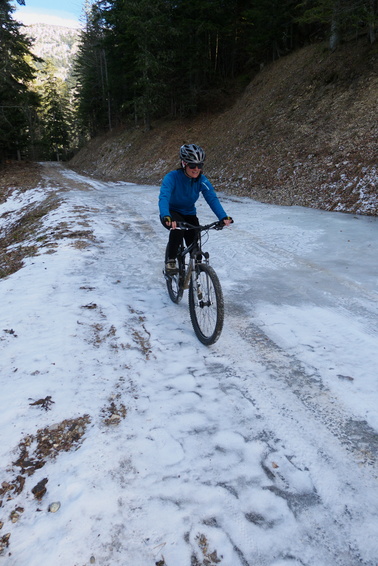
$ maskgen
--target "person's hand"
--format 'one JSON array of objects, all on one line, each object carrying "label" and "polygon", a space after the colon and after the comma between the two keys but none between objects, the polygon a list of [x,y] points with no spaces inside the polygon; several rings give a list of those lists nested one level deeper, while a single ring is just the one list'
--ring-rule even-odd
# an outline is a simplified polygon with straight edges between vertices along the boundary
[{"label": "person's hand", "polygon": [[166,216],[162,218],[165,225],[171,229],[176,229],[177,227],[176,221],[172,221],[171,217],[170,216]]},{"label": "person's hand", "polygon": [[232,218],[230,217],[226,217],[222,219],[222,221],[225,226],[229,226],[230,225],[234,222]]}]

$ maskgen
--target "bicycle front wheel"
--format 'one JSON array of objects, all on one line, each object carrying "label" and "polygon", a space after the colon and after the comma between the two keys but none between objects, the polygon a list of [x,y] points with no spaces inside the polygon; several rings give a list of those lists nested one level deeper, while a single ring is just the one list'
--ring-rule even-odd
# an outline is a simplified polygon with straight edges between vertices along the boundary
[{"label": "bicycle front wheel", "polygon": [[210,345],[216,342],[220,335],[223,327],[224,315],[224,301],[221,286],[218,277],[213,268],[205,264],[197,264],[195,272],[192,277],[189,290],[189,308],[191,320],[197,338],[205,345]]},{"label": "bicycle front wheel", "polygon": [[[177,259],[178,267],[178,273],[173,275],[165,275],[166,282],[168,294],[171,300],[175,303],[179,303],[183,295],[183,287],[182,283],[184,276],[185,267],[183,259],[180,254]],[[168,246],[167,244],[165,255],[165,262],[169,261],[168,260]],[[178,251],[181,252],[181,249]]]}]

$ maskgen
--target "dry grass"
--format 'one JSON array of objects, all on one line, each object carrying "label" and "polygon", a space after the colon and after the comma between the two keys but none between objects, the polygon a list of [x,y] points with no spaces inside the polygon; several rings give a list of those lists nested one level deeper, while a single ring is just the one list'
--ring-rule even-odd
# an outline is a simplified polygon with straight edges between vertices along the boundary
[{"label": "dry grass", "polygon": [[16,459],[13,463],[13,468],[18,468],[19,472],[13,480],[7,481],[2,481],[0,489],[0,507],[5,502],[13,499],[22,492],[25,484],[25,478],[34,474],[35,471],[43,467],[48,459],[55,459],[60,452],[66,452],[79,447],[82,441],[86,428],[90,422],[90,417],[87,415],[72,419],[67,419],[54,425],[38,430],[36,434],[26,435],[20,442],[18,446],[18,455]]},{"label": "dry grass", "polygon": [[5,201],[11,192],[16,189],[20,191],[25,191],[39,185],[43,185],[42,167],[38,163],[28,162],[7,162],[6,164],[0,167],[0,204]]},{"label": "dry grass", "polygon": [[28,205],[23,209],[21,214],[15,222],[9,223],[0,238],[0,278],[6,277],[21,268],[26,257],[35,256],[39,250],[37,242],[44,239],[38,234],[41,227],[41,221],[50,211],[56,209],[59,205],[59,200],[55,197],[48,197],[44,202],[37,205]]},{"label": "dry grass", "polygon": [[[83,229],[71,228],[67,222],[60,222],[55,226],[49,227],[48,231],[43,230],[43,219],[52,211],[60,206],[61,200],[59,193],[65,190],[61,185],[61,181],[57,170],[55,180],[49,179],[49,188],[53,181],[56,191],[49,190],[49,194],[42,202],[26,205],[18,211],[16,219],[11,211],[5,212],[0,218],[5,220],[3,229],[0,233],[0,278],[6,277],[17,271],[23,266],[25,258],[38,255],[43,249],[43,253],[54,253],[58,245],[58,241],[64,239],[72,240],[72,246],[78,249],[84,249],[95,241],[90,225],[86,218],[93,210],[79,209],[83,218],[79,223]],[[0,204],[8,200],[14,191],[23,193],[36,187],[43,188],[46,184],[41,164],[27,162],[13,162],[0,169]]]},{"label": "dry grass", "polygon": [[119,424],[121,420],[125,418],[127,414],[127,410],[125,406],[121,401],[121,394],[117,393],[109,399],[109,404],[101,410],[101,416],[104,424],[108,426],[115,426]]},{"label": "dry grass", "polygon": [[[30,240],[37,239],[38,230],[41,225],[41,219],[60,204],[57,198],[49,197],[44,202],[37,205],[30,205],[25,207],[15,222],[6,223],[6,228],[0,235],[0,278],[6,277],[21,268],[26,257],[35,256],[38,252],[38,245]],[[42,168],[38,163],[22,162],[9,162],[0,169],[0,204],[4,202],[9,198],[13,191],[24,192],[39,186],[44,186],[44,180],[42,174]],[[5,213],[2,218],[7,217],[10,213]]]}]

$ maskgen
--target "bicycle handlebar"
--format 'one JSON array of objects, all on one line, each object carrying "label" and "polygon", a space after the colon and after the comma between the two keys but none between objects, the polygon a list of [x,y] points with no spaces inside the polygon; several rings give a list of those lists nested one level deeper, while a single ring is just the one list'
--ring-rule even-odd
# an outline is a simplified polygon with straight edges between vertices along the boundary
[{"label": "bicycle handlebar", "polygon": [[203,225],[195,226],[189,223],[185,222],[181,222],[177,221],[176,224],[179,229],[189,230],[204,231],[211,230],[209,229],[222,230],[225,226],[225,225],[222,220],[219,220],[212,223],[205,225]]}]

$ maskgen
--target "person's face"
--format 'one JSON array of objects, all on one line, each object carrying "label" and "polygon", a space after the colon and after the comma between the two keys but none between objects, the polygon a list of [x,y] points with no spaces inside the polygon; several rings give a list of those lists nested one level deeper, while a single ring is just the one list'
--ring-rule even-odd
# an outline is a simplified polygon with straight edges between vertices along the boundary
[{"label": "person's face", "polygon": [[185,167],[185,171],[188,176],[192,178],[197,178],[200,174],[202,170],[202,166],[201,168],[197,166],[194,168],[189,167],[189,165],[186,165]]}]

